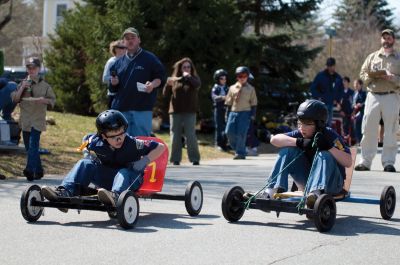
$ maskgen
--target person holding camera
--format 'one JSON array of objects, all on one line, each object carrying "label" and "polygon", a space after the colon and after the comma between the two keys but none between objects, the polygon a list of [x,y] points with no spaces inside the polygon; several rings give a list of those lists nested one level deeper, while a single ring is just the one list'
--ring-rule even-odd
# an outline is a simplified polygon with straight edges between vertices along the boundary
[{"label": "person holding camera", "polygon": [[[105,65],[102,79],[103,83],[108,85],[112,75],[113,77],[117,76],[115,71],[111,72],[110,70],[111,66],[115,63],[116,60],[124,55],[126,51],[126,47],[123,42],[123,40],[118,40],[116,41],[112,41],[110,44],[109,51],[112,56],[108,60]],[[108,99],[108,108],[111,108],[111,105],[115,95],[116,94],[108,89],[107,93]]]},{"label": "person holding camera", "polygon": [[121,111],[128,121],[129,125],[128,130],[128,134],[132,136],[150,136],[152,129],[152,111],[156,101],[157,93],[157,89],[165,78],[165,72],[164,67],[158,58],[152,53],[140,47],[141,41],[138,29],[131,27],[123,31],[122,38],[127,49],[126,53],[122,57],[118,58],[110,68],[110,75],[111,75],[109,88],[111,92],[115,93],[115,97],[112,101],[111,108]]},{"label": "person holding camera", "polygon": [[19,123],[23,133],[23,139],[26,151],[27,151],[27,163],[25,168],[23,171],[24,176],[30,181],[42,178],[44,174],[39,152],[39,145],[41,133],[46,130],[46,114],[48,104],[53,107],[55,103],[55,95],[50,85],[39,75],[41,65],[40,58],[32,57],[27,60],[26,67],[28,74],[27,78],[22,81],[18,86],[17,90],[12,93],[11,96],[14,103],[19,103],[20,109],[20,118]]},{"label": "person holding camera", "polygon": [[194,165],[199,165],[200,159],[200,154],[198,146],[195,128],[196,124],[196,114],[198,107],[198,93],[201,83],[195,67],[191,59],[186,57],[174,63],[172,76],[167,79],[167,82],[163,90],[163,94],[169,101],[170,126],[171,148],[170,162],[176,165],[180,164],[182,157],[182,131],[186,137],[187,150],[189,160]]}]

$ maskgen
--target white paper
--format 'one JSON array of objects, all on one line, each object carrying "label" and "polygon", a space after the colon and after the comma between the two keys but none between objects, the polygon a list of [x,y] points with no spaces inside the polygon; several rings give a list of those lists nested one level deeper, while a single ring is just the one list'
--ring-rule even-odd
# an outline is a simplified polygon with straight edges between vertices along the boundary
[{"label": "white paper", "polygon": [[137,87],[138,91],[142,92],[146,92],[146,88],[145,84],[138,82],[137,83]]}]

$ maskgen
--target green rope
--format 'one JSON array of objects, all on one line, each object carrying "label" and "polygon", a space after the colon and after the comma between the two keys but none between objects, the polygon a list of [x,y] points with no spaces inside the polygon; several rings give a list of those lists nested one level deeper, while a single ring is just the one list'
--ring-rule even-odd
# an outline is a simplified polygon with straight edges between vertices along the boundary
[{"label": "green rope", "polygon": [[305,151],[304,150],[299,154],[279,172],[275,175],[269,178],[268,179],[268,180],[264,187],[262,188],[256,193],[249,198],[245,203],[245,209],[248,210],[251,202],[255,199],[255,197],[259,194],[274,180],[285,170],[294,162],[302,155],[303,155]]}]

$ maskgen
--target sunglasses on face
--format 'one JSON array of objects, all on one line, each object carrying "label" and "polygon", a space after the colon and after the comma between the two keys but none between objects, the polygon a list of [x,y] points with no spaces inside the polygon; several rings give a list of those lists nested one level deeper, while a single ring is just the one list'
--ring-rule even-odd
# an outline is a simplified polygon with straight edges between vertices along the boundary
[{"label": "sunglasses on face", "polygon": [[112,136],[105,135],[106,139],[115,141],[121,138],[125,135],[125,131],[123,131],[123,132],[116,135],[110,135]]},{"label": "sunglasses on face", "polygon": [[248,77],[248,75],[244,74],[240,74],[242,75],[237,75],[238,80],[239,79],[243,79]]}]

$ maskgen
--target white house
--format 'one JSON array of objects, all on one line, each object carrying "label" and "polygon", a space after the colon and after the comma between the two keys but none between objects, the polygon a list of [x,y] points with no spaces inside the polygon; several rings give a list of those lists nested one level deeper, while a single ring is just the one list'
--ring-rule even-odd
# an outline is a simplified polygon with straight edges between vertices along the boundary
[{"label": "white house", "polygon": [[77,3],[84,4],[83,0],[44,0],[43,13],[42,36],[28,36],[21,39],[23,47],[22,61],[22,65],[25,65],[25,59],[29,57],[34,56],[42,57],[43,51],[48,47],[49,35],[51,34],[55,34],[55,30],[57,26],[63,19],[63,12],[67,10],[75,7]]}]

